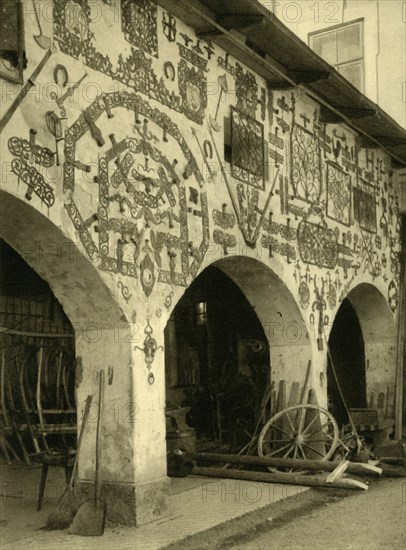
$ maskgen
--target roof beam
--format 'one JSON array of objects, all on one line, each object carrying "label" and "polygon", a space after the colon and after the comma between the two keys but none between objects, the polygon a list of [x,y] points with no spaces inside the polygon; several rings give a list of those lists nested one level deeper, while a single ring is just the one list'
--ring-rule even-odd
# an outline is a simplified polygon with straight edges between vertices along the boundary
[{"label": "roof beam", "polygon": [[406,145],[406,138],[391,136],[374,135],[373,137],[380,143],[385,146],[390,147],[395,147],[399,146]]},{"label": "roof beam", "polygon": [[368,117],[373,117],[377,115],[377,111],[375,109],[359,108],[355,108],[344,106],[335,105],[331,107],[333,107],[336,111],[331,110],[327,107],[321,106],[320,121],[327,123],[338,123],[343,121],[343,116],[350,120],[355,119],[360,119]]},{"label": "roof beam", "polygon": [[370,138],[366,136],[358,136],[357,141],[361,147],[368,148],[377,148],[377,144],[372,142],[372,138],[382,146],[389,147],[395,147],[399,146],[406,145],[406,138],[398,138],[391,136],[374,135]]},{"label": "roof beam", "polygon": [[266,19],[264,15],[246,14],[234,13],[222,15],[216,18],[216,22],[221,26],[228,30],[240,30],[260,26]]},{"label": "roof beam", "polygon": [[372,140],[369,136],[361,134],[361,135],[356,136],[355,141],[358,147],[360,147],[366,149],[377,149],[379,146],[376,142]]},{"label": "roof beam", "polygon": [[288,73],[289,77],[293,80],[298,84],[312,83],[321,80],[325,80],[329,78],[331,73],[324,71],[307,71],[289,70]]}]

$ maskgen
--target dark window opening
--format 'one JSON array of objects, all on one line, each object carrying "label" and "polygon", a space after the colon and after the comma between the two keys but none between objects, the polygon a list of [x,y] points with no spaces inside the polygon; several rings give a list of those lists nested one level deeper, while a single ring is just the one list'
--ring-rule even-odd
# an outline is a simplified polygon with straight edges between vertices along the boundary
[{"label": "dark window opening", "polygon": [[18,0],[0,0],[0,76],[17,83],[23,83],[23,70],[27,65],[27,60],[24,45],[22,3]]}]

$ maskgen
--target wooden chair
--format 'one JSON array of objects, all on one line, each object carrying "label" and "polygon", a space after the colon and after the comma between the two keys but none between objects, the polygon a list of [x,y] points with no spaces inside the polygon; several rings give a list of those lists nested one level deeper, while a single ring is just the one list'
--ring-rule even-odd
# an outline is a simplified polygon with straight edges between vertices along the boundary
[{"label": "wooden chair", "polygon": [[[68,409],[65,401],[60,401],[60,389],[58,383],[66,376],[61,374],[63,350],[59,349],[57,354],[54,346],[45,346],[43,342],[27,351],[26,357],[20,366],[19,373],[19,384],[21,399],[28,431],[31,436],[35,452],[29,456],[32,461],[42,465],[37,510],[41,509],[44,495],[48,471],[50,466],[64,468],[66,481],[68,485],[74,462],[76,451],[73,444],[68,443],[66,436],[76,434],[76,421],[63,422],[59,420],[71,419],[76,413],[76,409]],[[62,393],[66,396],[66,387]],[[60,407],[56,407],[59,398]],[[55,420],[49,423],[49,418]],[[36,383],[33,388],[34,378]],[[52,381],[56,381],[56,385]]]}]

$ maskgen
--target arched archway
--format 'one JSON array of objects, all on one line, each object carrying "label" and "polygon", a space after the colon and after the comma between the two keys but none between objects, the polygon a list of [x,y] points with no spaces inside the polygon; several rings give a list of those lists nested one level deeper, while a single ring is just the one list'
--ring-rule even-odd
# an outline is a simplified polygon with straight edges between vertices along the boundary
[{"label": "arched archway", "polygon": [[[105,399],[130,402],[133,398],[127,365],[131,364],[132,346],[122,341],[117,342],[117,323],[125,321],[125,316],[97,266],[91,263],[80,251],[75,242],[47,217],[29,204],[6,192],[0,190],[0,237],[21,256],[32,269],[48,284],[74,329],[76,350],[76,388],[79,423],[87,394],[98,396],[99,369],[111,366],[115,371],[115,383],[107,386]],[[111,444],[111,439],[118,436],[114,414],[105,420],[105,458],[102,471],[102,479],[111,483],[132,481],[135,476],[132,461],[124,460],[122,467],[117,467],[120,461],[116,454],[117,441]],[[79,457],[79,479],[94,479],[94,451],[92,433],[90,433]],[[133,427],[129,424],[124,426],[120,434],[122,449],[132,449],[132,439]],[[87,426],[90,432],[94,431],[96,424],[92,423]]]},{"label": "arched archway", "polygon": [[[234,449],[241,448],[245,439],[236,435],[239,426],[249,433],[258,417],[258,409],[265,391],[269,392],[269,380],[276,386],[281,379],[303,383],[306,367],[311,357],[310,341],[299,309],[287,286],[266,266],[259,261],[248,257],[230,257],[215,262],[201,273],[187,290],[176,306],[166,328],[166,353],[167,409],[184,405],[192,408],[192,415],[201,417],[190,419],[197,429],[198,435],[207,436],[232,445]],[[200,408],[195,406],[197,390],[202,392]]]},{"label": "arched archway", "polygon": [[47,282],[73,325],[77,327],[94,322],[100,327],[123,320],[123,315],[117,303],[103,281],[96,267],[80,253],[74,240],[70,239],[66,234],[49,219],[33,207],[7,192],[0,191],[0,235],[27,263],[39,276]]},{"label": "arched archway", "polygon": [[348,408],[363,408],[367,407],[366,394],[365,355],[365,346],[361,326],[357,314],[349,299],[345,298],[342,303],[336,315],[329,338],[329,349],[327,375],[327,388],[329,405],[334,416],[340,424],[347,422],[348,420],[344,404],[340,394],[340,390]]},{"label": "arched archway", "polygon": [[344,399],[348,408],[361,408],[368,407],[378,409],[383,417],[392,417],[395,389],[396,357],[396,334],[394,317],[386,300],[376,287],[370,284],[362,283],[350,291],[342,303],[336,315],[329,338],[329,346],[332,361],[328,360],[328,388],[333,409],[338,421],[347,422],[345,409],[339,394],[333,373],[331,363],[333,364]]}]

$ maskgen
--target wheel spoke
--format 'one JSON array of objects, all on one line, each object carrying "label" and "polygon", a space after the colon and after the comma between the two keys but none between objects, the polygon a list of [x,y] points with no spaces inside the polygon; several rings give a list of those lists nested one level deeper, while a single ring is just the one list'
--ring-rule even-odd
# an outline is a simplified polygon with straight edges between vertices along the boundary
[{"label": "wheel spoke", "polygon": [[285,413],[287,417],[293,433],[294,431],[295,433],[295,428],[289,415],[289,413]]},{"label": "wheel spoke", "polygon": [[304,452],[302,445],[299,443],[298,445],[302,454],[303,458],[306,460],[307,458]]},{"label": "wheel spoke", "polygon": [[304,430],[303,429],[302,435],[305,435],[308,431],[310,427],[318,417],[316,416],[314,416]]},{"label": "wheel spoke", "polygon": [[[274,428],[276,429],[285,435],[289,437],[291,437],[291,434],[290,434],[281,428],[276,425],[274,425],[272,424],[269,428]],[[268,431],[272,431],[269,429],[268,429]]]},{"label": "wheel spoke", "polygon": [[273,444],[275,445],[281,443],[289,443],[289,445],[292,441],[292,439],[286,440],[285,438],[284,440],[274,439],[275,440],[269,439],[271,440],[264,440],[263,443],[271,445]]},{"label": "wheel spoke", "polygon": [[[329,412],[321,407],[306,404],[289,407],[275,414],[264,426],[259,437],[258,452],[267,456],[292,457],[296,459],[306,459],[311,452],[319,459],[329,459],[337,445],[339,433],[336,422]],[[265,452],[266,448],[270,452]]]},{"label": "wheel spoke", "polygon": [[328,422],[326,423],[321,425],[311,432],[306,434],[306,435],[310,436],[316,433],[321,431],[325,428],[331,424]]},{"label": "wheel spoke", "polygon": [[325,454],[320,452],[320,451],[317,450],[303,442],[303,445],[308,448],[312,451],[319,455],[323,457],[325,456]]},{"label": "wheel spoke", "polygon": [[291,451],[295,449],[295,445],[293,443],[285,454],[284,454],[283,458],[287,458],[289,455]]},{"label": "wheel spoke", "polygon": [[274,455],[283,451],[287,448],[291,446],[291,444],[288,444],[266,455],[267,456],[274,456]]}]

